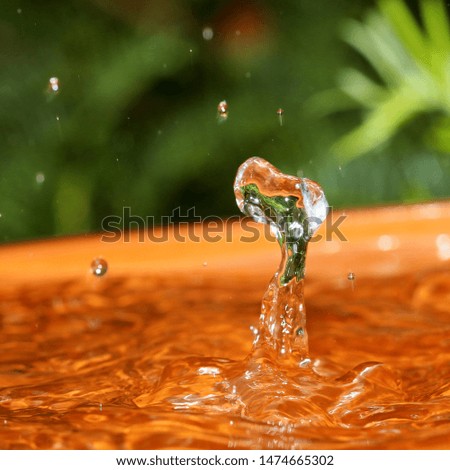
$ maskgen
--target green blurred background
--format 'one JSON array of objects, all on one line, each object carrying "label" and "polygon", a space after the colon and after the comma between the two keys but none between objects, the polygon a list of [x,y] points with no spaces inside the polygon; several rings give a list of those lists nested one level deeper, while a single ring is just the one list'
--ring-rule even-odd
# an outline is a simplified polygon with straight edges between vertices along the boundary
[{"label": "green blurred background", "polygon": [[[175,0],[1,0],[0,5],[0,236],[1,242],[98,231],[105,215],[121,215],[124,205],[141,217],[168,215],[179,205],[185,211],[194,205],[199,216],[238,214],[231,187],[238,165],[253,154],[267,159],[284,171],[315,179],[324,187],[329,203],[337,208],[430,200],[450,197],[450,39],[447,5],[439,0],[410,1],[324,0],[245,1]],[[217,118],[217,106],[222,99],[228,102],[228,118],[223,122]],[[53,92],[48,80],[58,77],[59,91]],[[283,108],[282,125],[276,111]]]}]

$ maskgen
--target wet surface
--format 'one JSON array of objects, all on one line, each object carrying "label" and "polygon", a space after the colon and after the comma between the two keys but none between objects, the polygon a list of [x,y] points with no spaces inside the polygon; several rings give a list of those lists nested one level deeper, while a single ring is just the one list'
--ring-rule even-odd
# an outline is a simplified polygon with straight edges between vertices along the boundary
[{"label": "wet surface", "polygon": [[83,280],[25,285],[0,294],[2,360],[0,367],[0,443],[4,449],[91,448],[157,448],[162,449],[185,448],[449,448],[450,418],[450,266],[446,262],[439,268],[396,277],[359,277],[353,282],[344,279],[313,277],[306,282],[307,321],[312,369],[279,366],[269,359],[249,355],[253,336],[250,326],[257,326],[262,295],[269,279],[264,275],[211,275],[206,267],[203,272],[173,276],[150,274],[146,276],[87,278]]}]

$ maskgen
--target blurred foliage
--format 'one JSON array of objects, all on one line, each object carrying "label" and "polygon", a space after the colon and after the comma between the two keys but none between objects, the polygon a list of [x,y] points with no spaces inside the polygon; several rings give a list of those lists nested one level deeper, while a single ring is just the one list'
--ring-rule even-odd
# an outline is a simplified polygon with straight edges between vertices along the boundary
[{"label": "blurred foliage", "polygon": [[[402,129],[406,123],[426,112],[431,117],[428,129],[422,134],[430,147],[447,154],[450,152],[450,23],[447,16],[444,2],[440,0],[422,0],[419,4],[423,25],[423,29],[402,0],[381,0],[379,3],[380,11],[371,11],[364,22],[349,21],[344,25],[343,36],[346,41],[364,56],[376,72],[381,83],[354,69],[344,70],[340,75],[340,89],[354,104],[367,112],[363,123],[340,140],[335,147],[335,153],[345,160],[353,159],[384,144]],[[338,98],[333,100],[335,105],[340,102]]]},{"label": "blurred foliage", "polygon": [[[448,126],[449,52],[447,14],[439,0],[412,1],[409,7],[397,0],[383,0],[378,7],[371,1],[286,0],[281,3],[267,1],[147,0],[76,0],[36,2],[32,0],[1,0],[0,15],[0,239],[6,241],[100,230],[102,218],[111,214],[121,215],[124,205],[141,217],[168,215],[179,205],[185,211],[195,205],[197,214],[225,216],[238,213],[233,197],[232,184],[237,166],[250,155],[260,155],[287,172],[303,174],[320,182],[333,206],[354,206],[449,197],[449,133]],[[217,104],[225,98],[229,107],[228,119],[221,123],[217,118]],[[58,76],[60,88],[56,94],[49,86],[49,78]],[[284,108],[282,127],[275,111]],[[203,33],[206,27],[213,31],[212,39]],[[340,91],[332,90],[339,76]],[[366,117],[360,126],[361,107]],[[350,131],[336,146],[331,144]],[[345,42],[338,36],[343,27]]]}]

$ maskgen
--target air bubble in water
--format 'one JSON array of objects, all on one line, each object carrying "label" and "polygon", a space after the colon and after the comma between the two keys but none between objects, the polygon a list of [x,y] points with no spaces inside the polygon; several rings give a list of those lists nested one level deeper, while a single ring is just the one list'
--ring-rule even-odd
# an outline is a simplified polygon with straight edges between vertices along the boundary
[{"label": "air bubble in water", "polygon": [[59,79],[56,77],[51,77],[49,80],[49,90],[54,93],[55,93],[59,92],[60,88]]},{"label": "air bubble in water", "polygon": [[208,41],[212,39],[214,35],[214,32],[212,28],[210,27],[205,27],[202,32],[202,35],[204,39]]},{"label": "air bubble in water", "polygon": [[104,259],[100,258],[97,258],[92,261],[91,266],[91,271],[94,275],[99,277],[105,275],[108,269],[108,267],[107,263]]}]

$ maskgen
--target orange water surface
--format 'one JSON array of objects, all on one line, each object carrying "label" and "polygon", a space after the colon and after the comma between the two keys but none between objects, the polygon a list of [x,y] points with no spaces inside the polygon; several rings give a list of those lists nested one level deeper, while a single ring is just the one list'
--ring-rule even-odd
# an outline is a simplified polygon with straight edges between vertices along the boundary
[{"label": "orange water surface", "polygon": [[[322,240],[309,246],[305,292],[311,368],[281,365],[269,357],[252,354],[253,329],[257,328],[262,296],[280,258],[278,245],[262,236],[250,243],[242,241],[242,229],[236,224],[216,243],[204,241],[202,226],[191,227],[202,241],[175,241],[172,231],[168,242],[139,241],[136,233],[129,242],[104,243],[100,236],[78,237],[12,245],[0,247],[0,446],[4,449],[369,449],[449,449],[450,438],[450,202],[349,211],[340,229],[347,240],[326,239],[326,227],[322,227]],[[100,257],[108,261],[108,272],[96,278],[90,270],[91,260]]]}]

